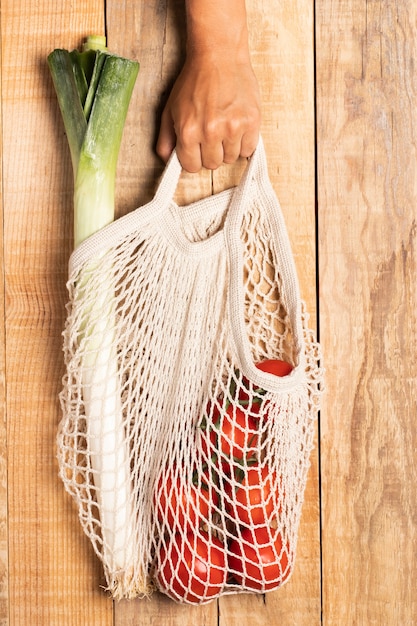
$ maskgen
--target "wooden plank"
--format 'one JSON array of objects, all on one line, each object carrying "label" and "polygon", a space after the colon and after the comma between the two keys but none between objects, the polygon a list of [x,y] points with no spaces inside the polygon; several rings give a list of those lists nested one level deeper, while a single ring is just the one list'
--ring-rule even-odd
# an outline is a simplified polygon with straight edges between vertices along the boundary
[{"label": "wooden plank", "polygon": [[[0,625],[5,626],[8,622],[8,535],[7,512],[7,446],[5,380],[5,339],[4,282],[4,268],[3,247],[2,245],[0,257],[0,404],[1,408],[0,417]],[[0,242],[3,242],[3,158],[2,105],[0,104],[0,208],[1,214],[0,225]],[[1,88],[2,64],[2,55],[0,50],[0,86]],[[1,40],[1,21],[0,23],[0,42]]]},{"label": "wooden plank", "polygon": [[[44,60],[53,46],[76,47],[83,35],[103,29],[103,8],[101,3],[40,3],[36,5],[2,0],[3,83],[3,110],[8,123],[4,133],[5,175],[4,179],[7,364],[8,467],[10,499],[10,624],[109,624],[113,622],[113,603],[98,589],[102,579],[101,567],[81,532],[75,510],[57,479],[54,447],[57,423],[60,416],[57,399],[62,373],[61,336],[64,316],[66,265],[72,245],[72,185],[69,157],[55,97]],[[311,156],[312,124],[311,11],[300,1],[292,11],[275,13],[259,2],[252,8],[254,58],[265,94],[264,133],[279,197],[291,207],[288,216],[297,227],[293,245],[302,273],[303,292],[314,315],[314,247],[311,237],[311,199],[314,195]],[[152,152],[161,105],[180,66],[184,27],[182,2],[172,0],[166,4],[155,1],[144,3],[107,3],[109,46],[117,52],[141,60],[142,66],[128,118],[119,162],[117,196],[120,215],[149,200],[163,166]],[[285,589],[285,595],[269,594],[265,606],[262,599],[251,596],[223,600],[219,619],[217,603],[198,608],[179,607],[158,594],[150,601],[122,602],[115,607],[116,624],[131,624],[178,623],[231,623],[254,611],[258,623],[275,623],[280,615],[289,623],[295,614],[301,626],[307,614],[313,622],[318,604],[317,482],[312,480],[308,490],[298,557],[301,578],[296,582],[296,574]],[[211,192],[212,180],[208,172],[198,176],[184,176],[178,194],[178,202],[188,202]],[[214,178],[215,189],[232,184],[235,174],[232,168]],[[277,122],[274,99],[281,103],[282,125]],[[270,59],[275,59],[277,69],[274,81],[270,81]],[[285,146],[282,158],[276,151],[276,142]],[[301,75],[290,69],[295,59]],[[312,476],[317,476],[317,463],[314,457]],[[276,44],[276,33],[282,38],[283,46]],[[299,149],[304,156],[301,164],[297,162]],[[293,604],[302,607],[294,614]],[[294,108],[293,97],[300,105]]]},{"label": "wooden plank", "polygon": [[[313,18],[311,7],[305,0],[301,0],[290,9],[269,10],[265,3],[257,2],[251,5],[250,21],[254,61],[264,94],[264,119],[263,130],[270,159],[272,178],[283,203],[293,237],[294,251],[300,271],[303,293],[315,322],[314,196],[314,109]],[[121,53],[140,59],[141,68],[132,106],[129,112],[118,177],[124,182],[118,187],[118,203],[123,213],[151,198],[156,178],[163,168],[152,150],[158,129],[158,111],[180,66],[181,47],[184,37],[183,2],[160,3],[155,1],[144,3],[109,3],[107,17],[109,41]],[[318,505],[317,455],[314,454],[300,536],[297,572],[284,591],[267,595],[267,602],[250,595],[222,599],[220,603],[220,623],[234,624],[249,612],[257,615],[257,623],[282,624],[318,624],[320,619],[319,511]],[[138,600],[118,603],[115,608],[116,624],[142,625],[156,623],[182,624],[217,623],[217,603],[198,609],[180,607],[157,594],[149,601]],[[211,193],[211,178],[204,173],[198,176],[183,176],[179,197],[183,203]],[[213,178],[214,191],[237,183],[242,167],[223,167]]]},{"label": "wooden plank", "polygon": [[[416,324],[415,195],[416,95],[413,64],[416,53],[416,8],[411,0],[397,0],[392,3],[324,0],[317,1],[318,119],[321,337],[324,344],[328,391],[322,413],[323,562],[323,623],[327,625],[352,624],[413,624],[417,622],[416,573],[415,430],[412,425],[416,407]],[[62,373],[61,333],[64,317],[66,263],[71,248],[72,212],[70,163],[57,106],[44,60],[52,47],[78,45],[81,36],[103,27],[103,3],[1,1],[3,152],[2,205],[4,209],[4,270],[0,262],[0,334],[6,316],[6,340],[0,335],[0,400],[7,422],[7,455],[4,432],[0,452],[0,623],[23,624],[113,624],[113,603],[100,591],[101,567],[80,530],[76,513],[57,477],[54,445],[59,412],[57,397]],[[312,158],[312,55],[311,6],[300,0],[286,7],[258,1],[250,5],[252,49],[263,92],[264,112],[263,132],[266,140],[270,172],[287,218],[303,292],[314,318],[314,162]],[[153,151],[159,108],[180,65],[183,28],[181,2],[108,3],[110,45],[143,61],[121,151],[118,190],[120,214],[150,199],[162,167]],[[178,607],[164,598],[118,604],[114,616],[117,624],[221,623],[230,625],[250,619],[254,624],[318,624],[320,604],[317,457],[315,453],[304,509],[296,572],[286,587],[263,600],[249,595],[221,600],[219,618],[215,602],[209,610]],[[211,177],[186,177],[178,196],[185,201],[210,192]],[[239,175],[231,168],[213,177],[214,189],[231,184]],[[6,475],[9,498],[9,575],[6,571]],[[4,272],[6,282],[5,313],[2,308]],[[5,381],[8,400],[4,408]]]},{"label": "wooden plank", "polygon": [[[300,280],[301,291],[311,315],[311,324],[314,329],[316,313],[315,207],[315,153],[313,11],[312,3],[306,0],[284,3],[258,0],[247,4],[253,66],[259,81],[262,100],[262,132],[266,149],[270,176],[284,213]],[[237,626],[242,623],[243,616],[250,614],[252,624],[315,626],[321,623],[320,580],[320,524],[317,447],[313,454],[299,534],[298,552],[295,571],[291,579],[282,589],[266,594],[264,603],[252,595],[230,596],[220,599],[220,625]],[[225,165],[214,176],[214,190],[219,190],[235,183],[238,176]]]},{"label": "wooden plank", "polygon": [[[181,67],[185,30],[184,4],[182,0],[170,0],[162,3],[157,0],[146,2],[107,2],[107,24],[109,45],[119,53],[138,59],[141,65],[136,87],[127,119],[118,167],[117,200],[119,214],[126,213],[150,200],[155,190],[157,181],[163,170],[163,164],[157,156],[154,149],[159,129],[159,118],[173,82]],[[164,624],[183,626],[199,624],[217,625],[217,606],[215,602],[202,607],[179,606],[159,593],[154,593],[150,600],[134,600],[118,602],[115,606],[115,625],[147,626],[151,624]],[[186,204],[211,193],[211,176],[208,171],[198,175],[182,174],[176,197],[178,204]]]},{"label": "wooden plank", "polygon": [[72,181],[70,160],[56,99],[46,63],[46,55],[55,47],[76,47],[86,34],[103,30],[103,3],[79,1],[69,3],[62,1],[19,2],[3,0],[1,5],[2,17],[2,102],[5,125],[3,129],[4,167],[4,247],[6,290],[6,348],[9,521],[9,567],[10,624],[58,625],[94,624],[108,626],[113,622],[113,604],[98,589],[99,571],[92,550],[81,532],[76,512],[57,476],[55,440],[60,412],[57,399],[63,372],[61,337],[65,312],[67,263],[72,244]]},{"label": "wooden plank", "polygon": [[417,475],[415,456],[417,442],[415,424],[417,400],[416,357],[417,298],[416,267],[416,179],[417,101],[414,60],[417,54],[417,8],[414,0],[399,0],[390,2],[322,0],[317,3],[318,169],[319,183],[320,325],[327,369],[327,394],[321,422],[323,513],[323,624],[330,626],[342,624],[392,624],[411,625],[417,623],[416,485]]}]

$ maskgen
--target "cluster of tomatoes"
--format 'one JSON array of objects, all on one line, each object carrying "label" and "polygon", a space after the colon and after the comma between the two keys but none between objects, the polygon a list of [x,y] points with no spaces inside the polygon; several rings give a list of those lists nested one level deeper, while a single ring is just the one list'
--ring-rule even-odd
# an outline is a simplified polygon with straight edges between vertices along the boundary
[{"label": "cluster of tomatoes", "polygon": [[[284,542],[277,518],[282,507],[282,496],[278,478],[268,465],[259,459],[260,427],[260,409],[264,393],[261,389],[253,390],[247,381],[237,392],[238,401],[207,407],[207,414],[200,427],[200,447],[203,460],[202,471],[195,470],[191,483],[185,484],[180,468],[173,466],[162,474],[158,483],[155,498],[157,518],[169,531],[162,540],[156,555],[156,577],[159,588],[175,599],[197,604],[217,597],[227,585],[236,585],[247,590],[266,591],[282,584],[289,574],[289,548]],[[269,360],[256,365],[259,369],[281,376],[289,374],[293,367],[285,361]],[[268,419],[264,410],[262,420]]]}]

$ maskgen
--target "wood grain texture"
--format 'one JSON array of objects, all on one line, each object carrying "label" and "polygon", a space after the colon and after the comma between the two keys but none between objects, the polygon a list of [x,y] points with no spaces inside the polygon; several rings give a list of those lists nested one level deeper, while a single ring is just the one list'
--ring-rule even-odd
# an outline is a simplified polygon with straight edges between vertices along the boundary
[{"label": "wood grain texture", "polygon": [[[301,291],[311,315],[311,324],[315,327],[316,301],[315,212],[315,142],[314,95],[314,49],[313,45],[314,19],[311,3],[304,0],[274,4],[273,10],[268,10],[263,1],[247,2],[253,67],[259,82],[262,100],[262,133],[267,154],[270,178],[281,204],[290,237],[300,282]],[[250,615],[251,624],[314,626],[320,624],[321,615],[320,594],[320,522],[317,447],[313,454],[300,529],[296,566],[292,578],[282,589],[266,594],[264,603],[250,595],[230,596],[220,600],[220,625],[235,626],[241,624],[243,615]],[[214,191],[218,191],[238,181],[242,168],[224,166],[214,173]]]},{"label": "wood grain texture", "polygon": [[[119,158],[117,192],[116,200],[119,214],[123,214],[149,201],[152,197],[164,166],[155,153],[155,148],[161,112],[174,80],[180,69],[183,56],[184,34],[184,3],[178,0],[159,1],[153,0],[147,2],[108,2],[107,15],[108,43],[116,52],[139,59],[140,70],[127,119]],[[150,600],[119,601],[114,607],[115,626],[159,624],[190,626],[197,624],[217,626],[217,606],[216,602],[203,607],[189,607],[177,605],[159,593],[154,593]],[[186,204],[211,193],[211,176],[209,172],[203,172],[199,175],[182,174],[176,197],[178,204]]]},{"label": "wood grain texture", "polygon": [[[6,415],[8,453],[1,454],[9,493],[8,546],[10,565],[3,589],[5,599],[9,582],[9,597],[0,608],[3,623],[47,625],[176,624],[231,625],[249,616],[253,624],[318,624],[320,607],[319,574],[317,458],[315,454],[301,532],[297,572],[282,593],[269,594],[267,600],[249,595],[227,598],[204,607],[181,607],[157,594],[149,601],[122,602],[115,605],[99,587],[103,582],[101,567],[81,531],[74,506],[64,492],[58,477],[54,445],[60,412],[57,399],[62,377],[61,333],[65,314],[67,263],[72,246],[72,179],[68,149],[45,57],[55,47],[76,47],[89,32],[104,32],[104,2],[19,2],[1,0],[2,72],[2,117],[8,121],[1,136],[5,163],[3,180],[5,309],[1,316],[5,326]],[[264,114],[263,131],[271,166],[271,175],[284,206],[301,274],[302,289],[314,318],[314,132],[312,12],[307,0],[299,0],[289,9],[283,7],[274,15],[261,0],[251,4],[249,17],[254,63],[263,92]],[[182,0],[106,3],[108,46],[116,52],[140,60],[141,68],[128,116],[119,160],[117,190],[119,216],[150,200],[163,167],[153,151],[161,110],[182,62],[184,37],[184,9]],[[178,203],[186,203],[237,182],[240,168],[224,168],[214,176],[209,172],[183,176],[177,194]]]},{"label": "wood grain texture", "polygon": [[108,626],[112,623],[112,606],[106,602],[99,590],[100,574],[90,547],[80,534],[77,516],[58,479],[55,446],[56,429],[60,415],[57,396],[63,372],[61,338],[64,315],[66,268],[72,237],[72,185],[69,155],[55,96],[46,63],[46,56],[55,47],[77,46],[88,32],[104,29],[102,2],[18,2],[2,0],[2,79],[3,137],[4,268],[6,289],[5,299],[8,472],[9,623],[18,626],[23,624],[82,625],[87,623]]},{"label": "wood grain texture", "polygon": [[[8,622],[8,535],[7,512],[7,440],[6,415],[5,362],[4,295],[4,269],[3,246],[0,255],[0,378],[0,626],[6,626]],[[2,128],[3,124],[2,103],[0,103],[0,135],[1,139],[0,156],[0,204],[1,208],[0,231],[0,241],[3,241],[3,135]],[[0,48],[0,68],[2,57]],[[2,74],[0,69],[0,87]]]},{"label": "wood grain texture", "polygon": [[417,568],[416,429],[417,388],[416,367],[416,207],[417,173],[416,167],[417,89],[415,62],[417,53],[416,6],[411,0],[354,2],[323,0],[317,3],[318,168],[319,192],[320,308],[321,336],[326,356],[328,391],[321,421],[323,520],[323,625],[411,625],[417,623],[416,572]]},{"label": "wood grain texture", "polygon": [[[183,57],[184,9],[182,0],[92,1],[0,0],[1,18],[2,160],[0,242],[0,407],[0,624],[16,626],[149,626],[235,626],[248,623],[258,626],[411,626],[417,623],[417,538],[416,457],[417,363],[416,314],[417,80],[415,75],[417,7],[412,0],[349,0],[296,0],[290,3],[256,0],[248,2],[252,54],[262,93],[264,134],[271,177],[288,225],[303,294],[314,321],[319,320],[327,374],[327,390],[321,416],[320,451],[313,454],[294,575],[284,588],[265,597],[229,596],[202,608],[182,607],[157,594],[150,600],[114,603],[99,586],[103,584],[102,569],[81,530],[74,507],[57,476],[55,438],[60,412],[57,398],[63,372],[61,334],[65,314],[67,263],[72,246],[72,177],[66,140],[45,57],[55,47],[76,47],[89,32],[104,32],[105,7],[109,46],[119,53],[139,59],[141,67],[128,115],[119,161],[117,191],[119,216],[150,200],[163,167],[154,152],[160,113]],[[182,178],[176,199],[182,204],[237,183],[243,164]],[[315,209],[318,213],[319,308],[316,312]],[[315,131],[317,135],[317,171],[315,163]],[[315,172],[319,191],[315,198]]]},{"label": "wood grain texture", "polygon": [[[322,536],[320,530],[318,453],[314,452],[300,531],[296,570],[285,588],[264,597],[231,596],[201,608],[181,607],[156,594],[151,600],[115,603],[101,590],[102,569],[79,526],[77,515],[57,476],[55,440],[60,411],[57,398],[63,372],[61,333],[65,314],[67,263],[72,246],[72,178],[67,144],[45,57],[55,47],[76,47],[89,32],[104,32],[104,1],[1,0],[2,168],[0,238],[0,406],[0,624],[46,626],[124,625],[204,626],[305,626],[411,626],[417,623],[417,539],[416,452],[417,366],[416,211],[417,80],[415,71],[417,7],[413,1],[316,0],[315,7],[306,0],[276,3],[270,0],[248,2],[253,63],[262,89],[263,127],[271,178],[283,207],[299,271],[302,292],[315,323],[315,130],[317,134],[317,170],[319,249],[319,322],[327,372],[327,391],[321,417],[320,446]],[[141,68],[129,112],[119,161],[117,195],[119,215],[151,199],[163,166],[153,152],[161,109],[181,64],[184,36],[183,0],[106,1],[109,46],[121,54],[139,59]],[[242,165],[182,178],[177,200],[184,203],[237,183]],[[314,16],[316,29],[317,127],[314,115]]]}]

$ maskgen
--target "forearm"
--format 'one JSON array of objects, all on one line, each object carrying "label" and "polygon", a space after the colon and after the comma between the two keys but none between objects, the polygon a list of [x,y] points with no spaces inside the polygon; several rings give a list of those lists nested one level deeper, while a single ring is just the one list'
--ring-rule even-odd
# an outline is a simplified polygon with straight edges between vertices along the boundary
[{"label": "forearm", "polygon": [[208,56],[220,56],[226,54],[233,54],[230,60],[247,63],[249,57],[248,34],[245,0],[186,0],[187,30],[187,52],[194,56],[202,54]]}]

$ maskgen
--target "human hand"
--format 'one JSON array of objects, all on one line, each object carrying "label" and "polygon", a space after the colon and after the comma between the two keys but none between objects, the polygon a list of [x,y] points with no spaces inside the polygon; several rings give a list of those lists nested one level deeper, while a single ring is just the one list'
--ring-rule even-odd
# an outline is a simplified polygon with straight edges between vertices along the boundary
[{"label": "human hand", "polygon": [[157,144],[157,153],[165,162],[175,147],[182,167],[189,172],[197,172],[202,168],[215,169],[223,163],[232,163],[240,157],[249,157],[255,149],[258,141],[260,121],[260,100],[258,84],[249,61],[245,62],[231,62],[227,56],[213,58],[213,55],[198,54],[187,57],[185,64],[172,90],[162,116],[159,138]]},{"label": "human hand", "polygon": [[175,146],[182,167],[190,172],[197,172],[202,168],[215,169],[223,163],[232,163],[240,157],[249,157],[257,147],[260,124],[260,99],[258,83],[250,62],[245,0],[185,0],[187,15],[187,54],[185,64],[172,90],[162,116],[160,131],[156,149],[160,157],[166,162]]}]

